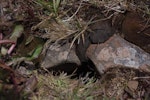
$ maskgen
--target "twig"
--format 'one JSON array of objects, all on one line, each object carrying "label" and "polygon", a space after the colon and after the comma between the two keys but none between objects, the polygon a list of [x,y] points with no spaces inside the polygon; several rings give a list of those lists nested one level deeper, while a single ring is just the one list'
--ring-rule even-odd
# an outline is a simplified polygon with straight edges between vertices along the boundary
[{"label": "twig", "polygon": [[104,18],[92,21],[89,25],[100,21],[104,21],[111,18],[114,14],[115,13],[112,14],[106,18]]},{"label": "twig", "polygon": [[135,80],[138,79],[150,79],[150,76],[146,76],[148,77],[136,77],[132,78]]},{"label": "twig", "polygon": [[0,44],[5,44],[10,43],[15,44],[15,42],[10,40],[0,40]]},{"label": "twig", "polygon": [[7,54],[11,54],[14,49],[16,45],[17,44],[12,44],[8,51],[7,50]]},{"label": "twig", "polygon": [[67,19],[63,21],[66,21],[64,22],[69,21],[77,14],[81,7],[83,0],[82,0],[78,8],[74,14],[70,17]]},{"label": "twig", "polygon": [[76,39],[85,32],[89,24],[91,24],[91,21],[94,19],[92,18],[84,27],[82,31],[75,36],[71,43],[70,47],[71,49]]}]

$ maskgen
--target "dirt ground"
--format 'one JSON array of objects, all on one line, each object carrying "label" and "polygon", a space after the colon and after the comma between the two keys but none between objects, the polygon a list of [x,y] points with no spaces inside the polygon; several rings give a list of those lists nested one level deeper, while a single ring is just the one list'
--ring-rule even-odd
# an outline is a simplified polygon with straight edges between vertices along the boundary
[{"label": "dirt ground", "polygon": [[[12,97],[15,100],[85,100],[150,100],[150,73],[130,68],[125,68],[122,66],[117,66],[109,70],[103,74],[98,76],[93,76],[95,75],[89,77],[89,73],[85,73],[85,75],[81,77],[80,76],[72,78],[72,74],[68,75],[65,73],[54,74],[54,72],[46,69],[41,68],[40,64],[45,56],[47,48],[54,43],[64,43],[69,42],[73,45],[79,41],[86,40],[90,33],[93,30],[99,28],[100,24],[94,24],[102,20],[107,21],[112,28],[106,27],[105,30],[113,32],[111,35],[106,35],[108,39],[112,34],[118,33],[123,38],[128,41],[142,48],[145,52],[150,53],[150,0],[123,0],[75,0],[1,0],[0,3],[0,73],[0,100],[10,100]],[[84,47],[79,45],[79,54],[82,53],[79,57],[80,61],[86,60],[84,52],[88,48],[89,44],[88,41],[85,41]],[[93,39],[89,42],[97,43],[97,36],[93,36]]]}]

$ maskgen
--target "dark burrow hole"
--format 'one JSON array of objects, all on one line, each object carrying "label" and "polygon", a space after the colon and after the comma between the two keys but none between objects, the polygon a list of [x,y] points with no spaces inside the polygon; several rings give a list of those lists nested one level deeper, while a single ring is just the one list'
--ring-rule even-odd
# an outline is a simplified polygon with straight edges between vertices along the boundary
[{"label": "dark burrow hole", "polygon": [[71,76],[71,79],[83,77],[86,77],[84,76],[91,78],[93,77],[97,79],[101,76],[100,75],[97,70],[95,66],[91,60],[86,61],[88,62],[83,62],[80,66],[75,63],[66,63],[60,64],[56,66],[49,68],[48,70],[53,73],[54,76],[62,74],[60,73],[65,73],[70,76]]}]

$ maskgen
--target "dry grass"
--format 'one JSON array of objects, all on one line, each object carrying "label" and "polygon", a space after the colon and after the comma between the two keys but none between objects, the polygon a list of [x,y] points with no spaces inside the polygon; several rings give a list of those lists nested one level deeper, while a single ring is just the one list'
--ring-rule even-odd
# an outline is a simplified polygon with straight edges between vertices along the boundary
[{"label": "dry grass", "polygon": [[[148,94],[149,82],[150,78],[148,73],[140,72],[138,70],[127,68],[122,68],[118,66],[118,67],[110,69],[103,75],[102,75],[101,79],[94,80],[96,79],[94,78],[83,77],[79,79],[71,79],[64,73],[62,73],[58,76],[54,76],[50,73],[45,75],[37,75],[38,81],[36,92],[34,92],[30,98],[32,100],[119,100],[133,99],[148,100]],[[137,83],[138,85],[135,84]]]},{"label": "dry grass", "polygon": [[[54,10],[54,12],[50,12],[50,16],[47,16],[46,14],[45,18],[44,16],[40,23],[35,26],[33,26],[34,29],[38,29],[43,30],[41,35],[44,39],[45,38],[49,39],[48,43],[53,42],[57,42],[66,39],[73,38],[71,46],[71,48],[73,44],[76,40],[80,40],[80,38],[81,36],[84,41],[84,34],[88,27],[89,23],[89,22],[93,23],[90,21],[88,22],[84,21],[80,21],[82,20],[76,16],[83,8],[82,7],[87,3],[101,9],[102,8],[101,12],[104,14],[105,18],[106,19],[100,19],[98,20],[103,20],[112,18],[116,16],[121,13],[125,13],[127,11],[142,11],[145,16],[150,16],[150,12],[149,7],[144,1],[140,1],[132,0],[131,1],[127,0],[79,0],[81,1],[74,0],[68,1],[70,0],[63,0],[60,4],[60,1],[58,0],[52,0],[56,2],[50,2],[52,3],[51,6],[53,6],[50,11],[52,11]],[[67,13],[73,8],[67,9],[63,9],[67,7],[67,6],[71,7],[76,6],[78,6],[76,10],[70,15]],[[43,31],[45,32],[43,35]],[[82,15],[82,13],[79,14]],[[53,9],[54,7],[55,9]]]},{"label": "dry grass", "polygon": [[[74,2],[76,2],[76,0],[63,0],[60,5],[56,13],[58,14],[57,16],[52,14],[49,16],[46,15],[41,21],[40,23],[34,26],[33,25],[33,29],[45,30],[42,32],[41,37],[44,38],[48,39],[48,43],[45,44],[48,45],[52,42],[57,43],[62,40],[72,38],[72,42],[70,47],[72,47],[75,41],[82,39],[84,42],[84,34],[87,30],[89,25],[94,22],[92,19],[88,22],[82,21],[77,17],[77,13],[81,10],[82,10],[82,7],[85,3],[86,2],[99,8],[103,8],[101,12],[104,14],[105,18],[103,19],[98,19],[101,20],[109,19],[116,16],[118,15],[116,14],[124,13],[127,11],[142,11],[144,16],[148,16],[148,20],[150,15],[150,11],[149,6],[142,2],[134,2],[134,0],[128,1],[130,0],[87,0],[79,1],[77,9],[70,15],[67,13],[70,9],[68,11],[68,9],[64,11],[65,6],[74,6]],[[32,100],[97,100],[104,99],[102,100],[114,99],[114,100],[118,97],[122,98],[124,91],[124,90],[127,86],[128,80],[123,77],[114,78],[107,81],[105,77],[99,81],[93,82],[94,80],[93,78],[89,79],[87,83],[84,83],[82,79],[79,80],[71,79],[63,73],[59,76],[54,76],[51,74],[41,75],[37,75],[38,81],[38,85],[37,90],[31,97]],[[118,74],[117,72],[116,77]]]},{"label": "dry grass", "polygon": [[97,85],[95,85],[94,80],[93,78],[89,79],[86,84],[83,80],[85,79],[76,80],[78,79],[70,79],[69,76],[65,76],[67,75],[63,73],[59,76],[53,76],[52,74],[42,75],[38,75],[38,81],[37,92],[32,95],[34,96],[30,98],[33,100],[94,100],[99,96],[95,93],[96,91]]},{"label": "dry grass", "polygon": [[[149,25],[150,13],[150,8],[148,4],[144,3],[144,0],[143,1],[135,0],[79,0],[62,0],[62,2],[59,1],[61,0],[54,0],[51,2],[52,0],[22,0],[17,1],[24,5],[26,1],[27,3],[28,1],[32,4],[27,4],[25,8],[33,8],[33,13],[35,13],[35,17],[37,17],[40,21],[40,22],[33,26],[32,29],[36,34],[35,30],[36,30],[40,33],[40,37],[45,38],[49,41],[46,44],[46,50],[49,45],[49,43],[54,42],[52,43],[57,43],[62,40],[72,39],[72,43],[70,47],[72,47],[72,46],[76,40],[80,40],[81,38],[84,42],[84,34],[87,30],[89,25],[94,22],[92,18],[91,19],[91,20],[87,22],[77,17],[77,14],[83,14],[78,12],[83,9],[82,7],[87,3],[101,9],[101,12],[104,14],[105,18],[100,20],[110,19],[111,18],[117,16],[117,14],[124,13],[127,11],[141,11],[143,12],[143,16],[147,18],[147,22]],[[105,100],[116,99],[123,96],[123,92],[128,83],[129,79],[131,80],[135,77],[130,74],[130,71],[126,71],[126,73],[122,75],[120,70],[120,72],[119,73],[115,73],[116,69],[114,71],[109,73],[105,74],[101,80],[97,80],[96,82],[94,78],[89,79],[85,77],[81,79],[71,79],[63,73],[59,76],[54,76],[50,73],[51,74],[44,74],[46,75],[38,74],[37,76],[38,80],[38,84],[36,88],[36,92],[35,90],[30,97],[31,100]],[[29,14],[25,14],[22,10],[18,9],[20,13],[14,14],[15,15],[14,19],[18,17],[19,14],[21,18],[25,17]],[[72,10],[73,9],[64,9],[68,6],[69,7],[77,6],[75,11],[71,13],[68,12]],[[138,90],[137,93],[141,91],[146,91],[146,90],[143,85],[143,90]],[[145,84],[147,85],[149,81],[145,80],[144,86]],[[18,3],[18,8],[21,6]],[[149,79],[149,77],[143,77]],[[113,77],[115,76],[120,76],[118,77]],[[132,90],[131,92],[130,96],[131,94],[132,96]],[[142,80],[143,76],[141,76]],[[87,80],[86,82],[84,81]]]}]

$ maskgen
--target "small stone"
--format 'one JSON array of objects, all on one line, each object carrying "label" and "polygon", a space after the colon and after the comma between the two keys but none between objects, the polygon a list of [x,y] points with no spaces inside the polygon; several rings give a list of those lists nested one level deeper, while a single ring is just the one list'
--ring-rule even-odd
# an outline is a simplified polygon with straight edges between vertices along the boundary
[{"label": "small stone", "polygon": [[139,85],[138,81],[129,81],[128,84],[127,84],[129,89],[134,92],[138,87],[138,83]]},{"label": "small stone", "polygon": [[72,47],[70,50],[70,45],[69,43],[67,44],[62,45],[62,46],[58,44],[56,45],[51,45],[48,49],[45,56],[43,61],[41,65],[41,67],[46,68],[50,68],[56,66],[60,64],[67,63],[77,63],[75,64],[80,65],[80,61],[76,55],[75,51],[75,47]]}]

